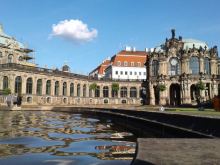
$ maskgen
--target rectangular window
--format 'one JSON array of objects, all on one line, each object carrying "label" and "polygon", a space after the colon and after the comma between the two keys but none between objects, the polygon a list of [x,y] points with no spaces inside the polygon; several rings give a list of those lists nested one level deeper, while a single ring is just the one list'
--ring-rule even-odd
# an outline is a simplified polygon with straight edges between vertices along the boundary
[{"label": "rectangular window", "polygon": [[134,75],[137,75],[137,72],[134,72]]},{"label": "rectangular window", "polygon": [[127,71],[125,71],[125,75],[127,75]]},{"label": "rectangular window", "polygon": [[115,74],[118,75],[118,71],[116,71]]},{"label": "rectangular window", "polygon": [[143,72],[144,75],[146,75],[146,72]]},{"label": "rectangular window", "polygon": [[134,65],[134,62],[131,62],[131,67],[135,66]]},{"label": "rectangular window", "polygon": [[123,71],[121,71],[120,74],[123,75]]},{"label": "rectangular window", "polygon": [[139,75],[141,75],[141,72],[139,72]]},{"label": "rectangular window", "polygon": [[132,75],[132,72],[130,72],[130,75]]}]

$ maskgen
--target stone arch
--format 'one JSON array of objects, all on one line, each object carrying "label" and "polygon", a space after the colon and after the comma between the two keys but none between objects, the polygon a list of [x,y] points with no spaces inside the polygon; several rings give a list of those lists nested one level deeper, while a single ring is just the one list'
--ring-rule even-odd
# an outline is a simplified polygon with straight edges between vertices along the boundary
[{"label": "stone arch", "polygon": [[77,97],[80,97],[81,93],[81,88],[80,84],[77,84]]},{"label": "stone arch", "polygon": [[15,79],[15,93],[21,94],[22,90],[22,80],[21,76],[17,76]]},{"label": "stone arch", "polygon": [[42,95],[42,86],[43,82],[42,84],[42,79],[38,79],[37,81],[37,85],[36,94],[38,95]]},{"label": "stone arch", "polygon": [[120,97],[122,98],[127,97],[127,87],[124,87],[124,86],[120,88]]},{"label": "stone arch", "polygon": [[137,98],[137,88],[135,87],[131,87],[130,90],[130,98]]},{"label": "stone arch", "polygon": [[170,105],[175,106],[177,106],[181,104],[180,88],[180,85],[176,83],[172,83],[170,86]]},{"label": "stone arch", "polygon": [[26,82],[26,94],[32,94],[33,84],[33,79],[30,77],[29,77]]},{"label": "stone arch", "polygon": [[190,94],[191,100],[192,102],[196,101],[198,96],[199,96],[199,91],[197,87],[196,88],[196,84],[192,84],[190,87]]},{"label": "stone arch", "polygon": [[51,80],[47,80],[46,83],[46,95],[51,95]]},{"label": "stone arch", "polygon": [[54,94],[55,96],[59,96],[59,81],[56,81],[55,83],[54,90]]},{"label": "stone arch", "polygon": [[65,82],[63,82],[63,86],[62,95],[65,96],[67,95],[67,83]]},{"label": "stone arch", "polygon": [[3,90],[8,88],[9,86],[9,80],[7,76],[4,76],[3,79]]},{"label": "stone arch", "polygon": [[197,56],[193,56],[190,58],[189,65],[190,63],[191,74],[199,74],[200,70],[199,69],[199,58]]},{"label": "stone arch", "polygon": [[71,83],[70,86],[70,96],[74,96],[74,83]]},{"label": "stone arch", "polygon": [[109,87],[108,86],[104,86],[103,89],[103,96],[104,98],[108,98],[109,96]]},{"label": "stone arch", "polygon": [[9,54],[8,57],[8,63],[13,63],[14,62],[14,58],[13,54]]},{"label": "stone arch", "polygon": [[83,97],[86,97],[86,93],[87,87],[85,83],[83,86]]}]

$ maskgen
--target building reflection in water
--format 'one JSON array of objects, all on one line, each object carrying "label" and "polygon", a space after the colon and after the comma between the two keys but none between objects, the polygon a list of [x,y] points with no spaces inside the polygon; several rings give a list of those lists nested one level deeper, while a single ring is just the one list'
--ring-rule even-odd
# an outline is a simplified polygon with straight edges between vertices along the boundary
[{"label": "building reflection in water", "polygon": [[11,112],[3,111],[0,114],[0,163],[2,158],[6,159],[16,155],[23,155],[29,153],[49,153],[52,157],[53,155],[60,156],[89,156],[94,157],[100,160],[129,160],[133,159],[135,148],[135,136],[129,132],[125,132],[116,127],[111,121],[102,119],[97,119],[93,117],[80,114],[58,113],[52,112],[10,111]]}]

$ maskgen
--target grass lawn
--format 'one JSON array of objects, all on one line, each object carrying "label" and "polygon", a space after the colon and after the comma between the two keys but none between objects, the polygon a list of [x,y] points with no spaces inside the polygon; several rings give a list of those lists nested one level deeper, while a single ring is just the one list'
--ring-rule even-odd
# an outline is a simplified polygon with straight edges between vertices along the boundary
[{"label": "grass lawn", "polygon": [[[204,109],[204,111],[199,111],[198,108],[173,108],[170,112],[171,114],[172,112],[177,113],[191,115],[207,116],[213,117],[216,116],[216,117],[220,117],[220,112],[216,111],[213,109]],[[167,111],[169,114],[169,110]]]}]

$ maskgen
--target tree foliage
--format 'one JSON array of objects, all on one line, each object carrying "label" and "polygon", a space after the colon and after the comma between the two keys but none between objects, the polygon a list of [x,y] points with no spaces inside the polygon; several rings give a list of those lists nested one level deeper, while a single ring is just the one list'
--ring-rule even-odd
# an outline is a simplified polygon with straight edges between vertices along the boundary
[{"label": "tree foliage", "polygon": [[91,85],[90,83],[89,89],[92,90],[96,90],[97,88],[97,84],[96,83],[92,83]]},{"label": "tree foliage", "polygon": [[196,87],[200,90],[205,90],[205,84],[201,81],[199,81],[196,85]]},{"label": "tree foliage", "polygon": [[11,89],[9,88],[5,88],[3,91],[3,95],[7,95],[11,94]]},{"label": "tree foliage", "polygon": [[112,91],[117,92],[119,89],[119,84],[117,83],[112,83]]},{"label": "tree foliage", "polygon": [[166,90],[166,86],[163,84],[161,84],[157,87],[159,87],[159,91],[165,91]]}]

